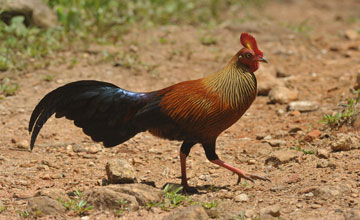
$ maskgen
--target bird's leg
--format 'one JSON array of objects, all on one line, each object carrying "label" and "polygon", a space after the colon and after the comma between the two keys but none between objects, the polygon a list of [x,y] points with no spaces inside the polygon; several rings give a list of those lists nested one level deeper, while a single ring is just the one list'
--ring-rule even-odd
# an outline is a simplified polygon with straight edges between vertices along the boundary
[{"label": "bird's leg", "polygon": [[181,173],[181,180],[182,178],[181,184],[183,187],[184,191],[189,191],[190,188],[187,182],[186,167],[186,159],[190,152],[192,146],[196,144],[192,142],[188,142],[184,141],[181,147],[180,152]]},{"label": "bird's leg", "polygon": [[184,188],[188,188],[189,187],[187,182],[186,167],[186,157],[188,156],[180,151],[180,155],[181,169],[181,184]]},{"label": "bird's leg", "polygon": [[233,172],[238,175],[238,179],[237,184],[239,184],[242,178],[249,180],[252,182],[254,182],[254,180],[259,180],[268,181],[272,182],[269,179],[264,177],[248,173],[245,172],[237,168],[230,165],[219,159],[214,159],[216,160],[210,160],[211,162],[216,164],[229,170]]},{"label": "bird's leg", "polygon": [[227,169],[233,172],[238,175],[239,178],[238,179],[237,184],[239,184],[242,178],[249,180],[253,182],[256,180],[271,181],[267,178],[245,172],[235,167],[228,164],[221,160],[220,160],[215,151],[215,141],[212,142],[207,143],[203,143],[204,151],[205,149],[206,156],[210,162],[211,162]]}]

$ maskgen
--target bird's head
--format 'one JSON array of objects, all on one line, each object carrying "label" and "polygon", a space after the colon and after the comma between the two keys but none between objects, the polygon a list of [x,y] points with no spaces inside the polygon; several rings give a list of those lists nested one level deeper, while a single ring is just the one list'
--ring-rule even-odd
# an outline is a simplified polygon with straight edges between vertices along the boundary
[{"label": "bird's head", "polygon": [[242,33],[240,37],[240,41],[244,48],[243,48],[236,54],[238,63],[247,66],[250,72],[255,72],[259,67],[259,62],[263,62],[267,63],[267,60],[263,57],[263,53],[258,49],[257,44],[255,38],[251,35],[247,33]]}]

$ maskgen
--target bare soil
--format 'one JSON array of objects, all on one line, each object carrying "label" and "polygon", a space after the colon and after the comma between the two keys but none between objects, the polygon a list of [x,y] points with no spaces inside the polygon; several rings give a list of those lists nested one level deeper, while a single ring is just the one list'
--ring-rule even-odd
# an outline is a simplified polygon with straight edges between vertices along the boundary
[{"label": "bare soil", "polygon": [[[290,76],[285,79],[288,87],[299,91],[299,100],[316,101],[320,107],[317,111],[302,113],[287,112],[285,104],[270,104],[267,96],[259,96],[248,111],[239,121],[220,136],[217,141],[217,152],[223,160],[244,170],[267,176],[273,182],[260,182],[236,185],[237,176],[208,162],[201,146],[195,145],[188,159],[189,184],[198,188],[201,193],[190,196],[201,201],[217,201],[217,219],[240,219],[241,213],[247,213],[250,219],[259,215],[261,209],[276,205],[280,208],[280,219],[344,219],[350,216],[351,210],[360,210],[360,150],[332,152],[327,160],[334,165],[317,169],[319,158],[314,154],[301,154],[297,159],[275,167],[264,162],[275,151],[295,148],[308,132],[318,129],[322,131],[322,137],[302,144],[303,149],[316,151],[322,149],[330,152],[330,139],[324,136],[333,136],[338,132],[359,134],[354,127],[345,127],[336,132],[324,130],[324,125],[320,123],[323,114],[341,110],[338,104],[355,95],[351,92],[360,68],[360,34],[354,39],[347,39],[344,33],[349,30],[358,31],[360,23],[350,20],[355,17],[359,20],[360,2],[356,0],[340,1],[318,1],[291,1],[284,3],[277,1],[253,12],[254,18],[242,23],[226,23],[210,29],[200,30],[192,26],[169,26],[143,30],[132,30],[117,44],[111,47],[92,46],[86,51],[77,54],[80,62],[73,67],[63,64],[23,74],[16,79],[20,87],[15,96],[7,97],[0,102],[0,178],[0,200],[6,208],[0,214],[0,219],[17,219],[27,206],[27,198],[32,197],[39,189],[57,187],[69,192],[77,189],[84,191],[100,184],[106,176],[105,165],[109,159],[120,158],[128,160],[134,167],[141,181],[154,182],[158,189],[166,183],[180,183],[179,147],[181,143],[159,139],[148,133],[142,133],[125,143],[113,148],[106,149],[86,136],[69,121],[52,117],[42,129],[33,151],[29,151],[29,135],[27,128],[30,115],[34,107],[45,94],[62,85],[76,80],[91,79],[111,82],[123,88],[134,91],[149,91],[159,89],[178,82],[202,77],[222,68],[230,57],[240,48],[239,35],[246,31],[254,35],[269,64],[261,66],[259,71],[274,75],[279,68]],[[113,65],[109,62],[100,62],[103,49],[136,54],[141,62],[133,65],[139,68],[129,68]],[[161,209],[149,210],[144,209],[124,214],[121,219],[156,219],[169,213]],[[110,212],[91,210],[89,219],[118,218]],[[285,24],[291,23],[299,27],[304,20],[306,26],[311,27],[311,32],[296,33]],[[199,40],[204,33],[216,37],[217,44],[208,46],[202,45]],[[285,140],[285,144],[274,148],[260,138],[268,135],[275,139]],[[97,152],[79,152],[69,151],[69,146],[101,149]],[[248,194],[249,201],[239,202],[234,197],[242,193]],[[46,74],[55,77],[50,81],[43,80]],[[168,38],[167,43],[160,43],[159,38]],[[71,55],[62,52],[57,59]],[[277,110],[284,110],[285,114],[277,114]],[[79,218],[68,214],[68,218]],[[302,131],[293,134],[294,129]]]}]

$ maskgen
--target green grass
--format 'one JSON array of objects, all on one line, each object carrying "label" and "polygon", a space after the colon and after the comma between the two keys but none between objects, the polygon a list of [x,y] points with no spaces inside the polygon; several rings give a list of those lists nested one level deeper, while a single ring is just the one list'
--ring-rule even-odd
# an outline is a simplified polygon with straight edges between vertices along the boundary
[{"label": "green grass", "polygon": [[336,113],[330,115],[328,114],[324,114],[323,118],[320,122],[324,124],[330,128],[330,129],[334,129],[336,130],[343,126],[344,125],[351,125],[354,121],[354,117],[356,114],[360,114],[359,110],[357,108],[356,110],[356,105],[360,103],[360,90],[359,90],[357,91],[356,92],[358,97],[356,98],[351,98],[348,102],[348,103],[344,105],[344,109],[340,112],[336,112]]},{"label": "green grass", "polygon": [[164,210],[168,210],[181,206],[196,205],[200,205],[204,207],[206,209],[216,208],[218,203],[216,201],[204,202],[195,201],[189,198],[189,196],[181,194],[182,188],[183,187],[174,188],[174,186],[170,184],[169,184],[167,185],[166,185],[163,191],[164,191],[164,196],[162,200],[162,201],[154,203],[148,203],[147,206],[150,210],[151,207],[159,207]]},{"label": "green grass", "polygon": [[17,83],[12,82],[9,78],[4,78],[0,83],[0,98],[1,96],[2,95],[7,96],[11,96],[15,94],[19,87]]},{"label": "green grass", "polygon": [[[0,20],[0,71],[12,71],[16,72],[41,68],[45,68],[53,64],[55,55],[60,51],[79,50],[92,43],[101,44],[114,44],[121,40],[123,34],[134,28],[149,28],[161,25],[186,24],[200,26],[216,25],[230,18],[234,20],[240,11],[247,12],[247,7],[261,7],[265,1],[261,0],[248,1],[244,0],[149,0],[124,1],[103,0],[42,0],[46,3],[57,13],[59,23],[58,27],[46,29],[41,29],[33,26],[27,27],[24,24],[24,16],[13,17],[9,26]],[[202,41],[205,45],[216,43],[213,39],[205,37]],[[69,68],[72,68],[79,62],[75,59],[70,58]],[[167,44],[167,39],[160,39],[160,43]],[[76,42],[76,47],[72,46]]]},{"label": "green grass", "polygon": [[93,209],[93,206],[87,204],[87,201],[86,201],[82,199],[83,195],[83,193],[76,189],[74,199],[72,199],[68,201],[63,201],[60,199],[57,200],[68,210],[71,210],[78,214],[79,216],[83,216],[87,214],[88,212],[89,211]]},{"label": "green grass", "polygon": [[286,27],[292,31],[303,34],[307,35],[308,34],[312,31],[312,27],[308,24],[308,20],[306,19],[298,23],[293,23],[281,24]]},{"label": "green grass", "polygon": [[3,205],[1,206],[0,207],[0,214],[5,210],[5,206]]},{"label": "green grass", "polygon": [[17,211],[18,216],[21,218],[26,218],[30,216],[30,211],[26,210],[22,211]]}]

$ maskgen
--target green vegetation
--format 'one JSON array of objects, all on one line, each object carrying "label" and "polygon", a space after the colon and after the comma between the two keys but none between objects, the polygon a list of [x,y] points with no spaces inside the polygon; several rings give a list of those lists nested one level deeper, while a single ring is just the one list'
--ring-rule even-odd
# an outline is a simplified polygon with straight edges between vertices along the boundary
[{"label": "green vegetation", "polygon": [[[56,52],[71,50],[76,50],[80,51],[91,43],[109,44],[113,44],[120,40],[123,34],[135,27],[147,28],[159,25],[182,24],[187,24],[201,26],[205,26],[218,24],[230,17],[236,17],[240,10],[246,12],[246,6],[260,7],[265,1],[261,0],[255,0],[251,1],[243,0],[229,0],[225,1],[219,0],[149,0],[124,1],[102,0],[43,0],[56,12],[60,26],[44,30],[33,26],[27,27],[24,24],[24,16],[19,16],[13,17],[9,26],[0,20],[0,71],[22,71],[32,69],[44,68],[52,64]],[[206,45],[216,43],[216,40],[209,38],[205,38],[201,41]],[[68,67],[71,68],[79,61],[70,58],[71,62]],[[159,39],[162,44],[168,43],[166,39]],[[76,47],[70,47],[76,42]]]},{"label": "green vegetation", "polygon": [[159,207],[164,210],[167,210],[178,207],[181,205],[185,206],[190,205],[202,205],[205,209],[209,209],[217,207],[217,203],[216,201],[206,202],[201,202],[195,201],[191,199],[186,195],[182,195],[180,192],[182,191],[182,187],[177,187],[179,188],[174,189],[174,185],[168,184],[164,189],[164,197],[162,201],[155,203],[148,203],[147,206],[149,208],[156,206],[154,207]]},{"label": "green vegetation", "polygon": [[78,214],[78,215],[83,216],[87,214],[87,212],[93,209],[93,206],[88,205],[86,201],[82,199],[83,193],[76,189],[74,193],[75,193],[75,198],[68,201],[63,201],[60,199],[57,200],[66,208],[66,209],[71,210]]},{"label": "green vegetation", "polygon": [[117,201],[117,203],[119,207],[118,209],[114,210],[114,215],[118,217],[122,216],[126,210],[127,211],[128,211],[128,207],[127,209],[126,205],[128,202],[128,201],[124,199],[120,199],[122,200]]},{"label": "green vegetation", "polygon": [[17,211],[18,216],[22,218],[26,218],[30,216],[30,211],[26,210],[22,211]]},{"label": "green vegetation", "polygon": [[348,102],[348,103],[344,105],[344,109],[340,112],[337,112],[333,114],[329,115],[330,114],[325,114],[322,119],[321,122],[326,125],[331,129],[335,129],[336,130],[343,126],[344,125],[351,125],[354,121],[355,115],[360,114],[359,108],[355,108],[360,102],[360,90],[359,90],[355,93],[357,93],[357,98],[351,98]]},{"label": "green vegetation", "polygon": [[10,96],[14,95],[16,91],[17,91],[19,87],[17,83],[13,83],[9,78],[4,78],[0,83],[0,95],[9,96]]},{"label": "green vegetation", "polygon": [[312,30],[311,26],[308,24],[308,20],[306,19],[299,23],[295,23],[281,24],[286,27],[292,31],[303,34],[309,34]]},{"label": "green vegetation", "polygon": [[0,213],[1,213],[5,210],[5,206],[3,205],[1,205],[0,208]]},{"label": "green vegetation", "polygon": [[299,140],[297,140],[297,144],[296,147],[291,148],[291,149],[299,151],[304,153],[305,154],[313,154],[315,153],[314,150],[304,149],[302,147],[301,141]]}]

